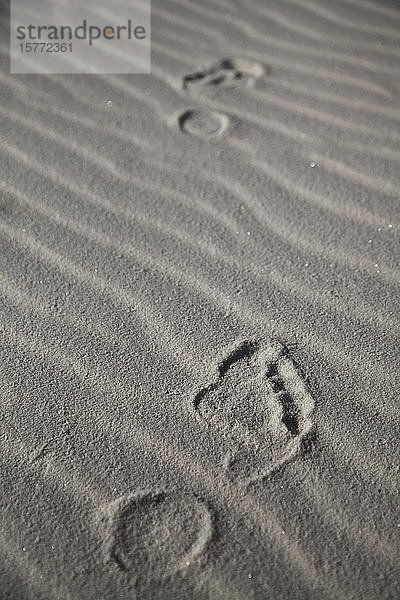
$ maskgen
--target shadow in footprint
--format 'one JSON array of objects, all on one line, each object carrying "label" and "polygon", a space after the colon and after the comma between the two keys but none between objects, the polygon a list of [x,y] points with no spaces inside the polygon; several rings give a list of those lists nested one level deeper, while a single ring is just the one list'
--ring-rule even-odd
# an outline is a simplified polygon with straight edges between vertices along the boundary
[{"label": "shadow in footprint", "polygon": [[188,567],[190,563],[202,554],[212,536],[213,530],[212,516],[206,503],[191,494],[180,495],[161,491],[157,492],[132,493],[119,498],[106,507],[104,520],[107,530],[105,547],[107,557],[119,570],[135,578],[137,583],[151,579],[161,579]]},{"label": "shadow in footprint", "polygon": [[225,58],[204,69],[201,69],[191,74],[186,75],[183,79],[183,89],[187,90],[210,86],[216,88],[232,88],[253,85],[261,77],[266,74],[270,74],[270,68],[257,61],[243,58]]},{"label": "shadow in footprint", "polygon": [[225,115],[213,110],[205,109],[190,109],[182,113],[178,118],[179,128],[183,133],[199,137],[208,138],[213,138],[221,136],[226,130],[229,124],[229,118]]},{"label": "shadow in footprint", "polygon": [[313,407],[313,400],[300,372],[289,357],[287,349],[281,343],[271,340],[263,343],[245,340],[236,345],[227,354],[219,364],[210,384],[199,391],[194,398],[194,408],[201,422],[218,430],[230,443],[232,448],[225,460],[225,465],[230,477],[240,480],[246,484],[266,476],[282,466],[299,453],[302,439],[308,434],[311,428],[311,414]]}]

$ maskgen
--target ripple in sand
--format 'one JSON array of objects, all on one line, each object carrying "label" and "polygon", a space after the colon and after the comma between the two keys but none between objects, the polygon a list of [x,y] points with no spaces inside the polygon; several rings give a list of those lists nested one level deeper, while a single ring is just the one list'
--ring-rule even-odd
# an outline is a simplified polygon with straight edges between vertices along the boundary
[{"label": "ripple in sand", "polygon": [[181,495],[163,492],[145,492],[123,496],[106,507],[106,518],[109,534],[106,546],[108,558],[114,562],[120,570],[145,579],[160,579],[187,567],[202,554],[212,535],[212,517],[207,505],[201,500],[192,495]]},{"label": "ripple in sand", "polygon": [[178,119],[179,126],[182,132],[199,137],[210,138],[217,137],[223,134],[229,124],[229,119],[227,116],[216,111],[205,109],[193,109],[183,112]]},{"label": "ripple in sand", "polygon": [[218,429],[232,444],[232,450],[226,458],[225,465],[231,477],[240,479],[248,483],[268,475],[282,466],[296,455],[300,448],[301,441],[310,431],[313,400],[300,372],[289,357],[287,349],[279,342],[271,341],[264,343],[245,340],[231,349],[219,364],[210,384],[199,391],[194,400],[194,407],[201,421],[211,427]]},{"label": "ripple in sand", "polygon": [[222,88],[228,88],[254,85],[255,81],[267,73],[269,73],[269,69],[260,62],[242,58],[235,59],[233,58],[226,58],[219,61],[208,68],[200,70],[188,75],[183,78],[183,89],[196,88],[207,86]]}]

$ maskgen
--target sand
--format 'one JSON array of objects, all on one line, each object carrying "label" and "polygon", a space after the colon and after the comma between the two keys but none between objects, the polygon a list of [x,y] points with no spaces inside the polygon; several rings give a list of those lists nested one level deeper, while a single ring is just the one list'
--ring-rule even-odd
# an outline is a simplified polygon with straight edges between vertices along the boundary
[{"label": "sand", "polygon": [[399,453],[397,263],[400,143],[400,8],[396,0],[328,0],[236,1],[152,0],[152,75],[8,75],[7,12],[3,4],[0,101],[1,367],[0,599],[14,600],[254,600],[387,599],[399,597]]}]

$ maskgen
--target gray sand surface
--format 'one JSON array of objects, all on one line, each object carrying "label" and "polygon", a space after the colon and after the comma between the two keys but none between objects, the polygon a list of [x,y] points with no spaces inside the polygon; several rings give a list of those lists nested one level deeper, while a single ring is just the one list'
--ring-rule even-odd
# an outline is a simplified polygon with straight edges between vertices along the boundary
[{"label": "gray sand surface", "polygon": [[398,258],[400,135],[400,6],[396,0],[201,0],[152,0],[152,75],[8,75],[7,14],[3,5],[0,102],[1,361],[0,366],[0,600],[250,600],[393,599],[399,597],[399,469]]}]

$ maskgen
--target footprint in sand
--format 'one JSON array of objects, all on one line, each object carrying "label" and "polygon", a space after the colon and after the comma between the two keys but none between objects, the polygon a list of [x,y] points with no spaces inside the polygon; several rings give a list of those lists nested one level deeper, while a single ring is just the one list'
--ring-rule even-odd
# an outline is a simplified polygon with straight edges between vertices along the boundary
[{"label": "footprint in sand", "polygon": [[[207,68],[199,70],[183,77],[182,85],[183,89],[192,92],[197,92],[206,88],[232,88],[253,85],[257,79],[269,72],[268,68],[261,63],[243,58],[225,58]],[[205,107],[196,109],[190,109],[183,112],[178,118],[180,130],[184,133],[204,138],[212,138],[221,136],[228,128],[230,121],[229,117],[209,108]]]},{"label": "footprint in sand", "polygon": [[269,72],[269,68],[257,61],[243,58],[226,58],[219,61],[207,68],[199,70],[183,77],[183,89],[197,89],[210,86],[220,88],[231,88],[254,85],[255,81]]},{"label": "footprint in sand", "polygon": [[107,528],[106,554],[108,559],[120,570],[137,579],[161,579],[186,568],[203,553],[212,535],[213,529],[211,513],[205,502],[192,495],[176,495],[161,491],[157,492],[133,493],[120,497],[106,507],[104,520]]},{"label": "footprint in sand", "polygon": [[199,137],[210,138],[217,137],[223,134],[229,124],[229,120],[227,116],[216,111],[201,109],[192,109],[186,111],[180,115],[178,119],[180,128],[182,132]]},{"label": "footprint in sand", "polygon": [[313,400],[300,372],[289,357],[287,349],[277,341],[255,342],[246,340],[241,342],[231,349],[219,364],[210,383],[199,391],[194,398],[194,407],[201,422],[220,431],[222,435],[230,441],[232,449],[225,461],[225,466],[230,477],[247,484],[264,477],[277,470],[298,453],[302,440],[310,431]]}]

